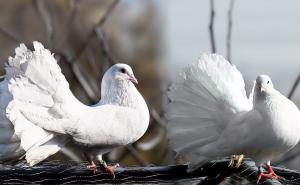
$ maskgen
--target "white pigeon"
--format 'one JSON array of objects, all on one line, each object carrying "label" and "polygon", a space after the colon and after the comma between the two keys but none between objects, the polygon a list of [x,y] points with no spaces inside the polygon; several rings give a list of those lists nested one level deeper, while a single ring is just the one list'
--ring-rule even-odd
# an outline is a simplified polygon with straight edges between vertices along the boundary
[{"label": "white pigeon", "polygon": [[9,90],[12,95],[12,99],[6,109],[8,118],[10,119],[15,131],[15,135],[20,139],[22,148],[26,151],[26,159],[29,164],[33,165],[41,161],[60,150],[66,142],[72,142],[83,151],[90,164],[89,167],[96,171],[97,168],[93,161],[96,156],[99,162],[107,167],[106,169],[113,175],[112,169],[107,166],[102,159],[102,154],[108,152],[117,147],[123,146],[137,141],[146,132],[149,122],[149,112],[145,101],[134,85],[137,81],[130,66],[125,64],[116,64],[107,70],[103,77],[101,87],[101,100],[96,104],[92,106],[88,106],[83,104],[77,100],[70,90],[69,85],[61,71],[54,57],[49,50],[45,49],[41,43],[37,42],[33,42],[35,51],[28,50],[23,43],[16,50],[16,55],[14,58],[10,57],[6,68]]},{"label": "white pigeon", "polygon": [[189,160],[191,171],[200,166],[205,162],[213,159],[233,155],[245,155],[254,159],[259,166],[266,165],[268,173],[261,173],[258,179],[258,181],[262,178],[280,178],[273,171],[270,165],[270,161],[294,147],[299,142],[300,122],[300,115],[297,106],[274,88],[270,78],[264,74],[257,77],[251,94],[248,99],[246,95],[244,81],[240,72],[232,65],[221,56],[216,54],[203,54],[200,58],[198,62],[193,64],[186,68],[175,83],[170,88],[168,95],[170,102],[167,109],[166,116],[168,120],[168,132],[171,147],[181,156]]}]

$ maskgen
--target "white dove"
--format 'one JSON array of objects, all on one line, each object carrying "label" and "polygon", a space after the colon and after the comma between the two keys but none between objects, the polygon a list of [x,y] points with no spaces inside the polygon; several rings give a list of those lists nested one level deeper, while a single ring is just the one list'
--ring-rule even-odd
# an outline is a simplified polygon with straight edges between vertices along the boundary
[{"label": "white dove", "polygon": [[183,73],[179,76],[177,82],[171,86],[168,95],[170,102],[167,109],[166,116],[168,120],[168,133],[171,145],[178,154],[190,160],[190,170],[194,170],[208,160],[212,159],[236,154],[239,155],[243,154],[254,159],[261,169],[262,165],[266,165],[268,174],[261,172],[258,178],[258,182],[262,179],[275,178],[281,178],[275,174],[270,165],[270,161],[294,147],[299,142],[300,122],[300,115],[297,106],[274,88],[270,78],[264,74],[257,77],[251,94],[248,99],[246,95],[244,81],[240,72],[232,65],[221,56],[216,54],[203,54],[200,58],[198,62],[186,68]]},{"label": "white dove", "polygon": [[103,77],[101,87],[101,100],[96,105],[90,106],[85,105],[78,101],[69,89],[69,85],[55,59],[49,50],[45,49],[41,43],[37,42],[33,42],[35,51],[31,51],[22,44],[16,50],[16,55],[14,58],[10,57],[6,68],[9,90],[12,95],[12,99],[6,109],[8,117],[11,121],[15,131],[15,135],[20,139],[22,148],[26,151],[26,159],[29,164],[33,165],[41,161],[60,150],[63,145],[67,142],[72,142],[83,151],[90,164],[88,167],[96,171],[97,167],[93,161],[95,157],[105,168],[109,172],[114,176],[113,170],[114,166],[107,166],[102,159],[102,154],[106,153],[117,147],[123,146],[136,141],[146,132],[149,122],[149,112],[145,101],[134,85],[137,81],[130,66],[125,64],[116,64],[107,70]]}]

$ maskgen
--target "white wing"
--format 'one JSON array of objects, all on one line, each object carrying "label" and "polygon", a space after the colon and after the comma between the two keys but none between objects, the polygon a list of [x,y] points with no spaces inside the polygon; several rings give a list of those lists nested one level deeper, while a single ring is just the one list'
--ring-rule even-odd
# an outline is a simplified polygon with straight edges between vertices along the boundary
[{"label": "white wing", "polygon": [[127,144],[135,141],[143,135],[147,128],[143,128],[140,117],[136,109],[121,106],[106,104],[91,107],[85,112],[84,123],[78,124],[76,128],[72,127],[65,128],[66,132],[73,137],[73,139],[79,143],[87,145],[100,146],[106,145],[117,146],[123,146]]},{"label": "white wing", "polygon": [[[9,90],[13,96],[13,100],[9,104],[6,109],[8,118],[10,119],[14,126],[15,132],[21,141],[21,145],[27,153],[27,160],[30,164],[34,164],[55,153],[60,150],[60,144],[46,143],[49,141],[54,139],[57,135],[53,132],[49,132],[36,125],[35,122],[45,122],[45,125],[50,121],[63,123],[64,116],[69,116],[63,108],[62,108],[65,102],[76,100],[76,99],[70,91],[68,83],[62,73],[53,55],[38,42],[33,43],[35,51],[30,51],[23,43],[16,50],[16,54],[14,58],[10,57],[6,69],[6,78],[9,79]],[[51,129],[49,130],[56,132],[61,133],[62,129],[60,124],[54,124],[57,128]],[[38,147],[43,146],[44,154],[40,155],[40,151]]]},{"label": "white wing", "polygon": [[[221,56],[216,54],[203,54],[200,58],[198,62],[186,68],[177,81],[172,85],[168,94],[170,101],[167,111],[166,116],[168,120],[168,134],[170,139],[170,143],[174,150],[180,154],[189,156],[191,160],[201,161],[207,158],[206,154],[208,153],[206,146],[216,142],[223,131],[235,116],[242,112],[251,110],[253,105],[246,95],[244,81],[239,71]],[[197,154],[204,154],[202,158]]]}]

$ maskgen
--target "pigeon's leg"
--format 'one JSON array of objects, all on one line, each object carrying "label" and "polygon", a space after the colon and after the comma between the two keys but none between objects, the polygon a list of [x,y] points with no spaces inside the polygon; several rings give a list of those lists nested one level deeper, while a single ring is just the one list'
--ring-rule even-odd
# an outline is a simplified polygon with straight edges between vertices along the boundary
[{"label": "pigeon's leg", "polygon": [[107,172],[111,175],[113,179],[115,179],[115,175],[114,171],[118,166],[119,168],[119,164],[118,163],[111,165],[107,165],[105,161],[102,159],[102,155],[98,155],[97,157],[100,164],[106,172]]},{"label": "pigeon's leg", "polygon": [[244,158],[244,155],[242,154],[240,155],[233,155],[232,154],[231,159],[229,163],[228,167],[235,168],[239,168],[240,164],[241,165]]},{"label": "pigeon's leg", "polygon": [[270,161],[269,161],[265,164],[267,168],[267,173],[264,173],[262,167],[262,165],[259,166],[260,175],[259,173],[259,175],[256,183],[258,184],[261,180],[274,179],[280,180],[285,178],[282,177],[277,175],[273,170],[270,164]]},{"label": "pigeon's leg", "polygon": [[87,169],[93,170],[94,175],[98,170],[97,166],[96,165],[92,159],[85,153],[84,154],[84,155],[86,158],[88,162]]}]

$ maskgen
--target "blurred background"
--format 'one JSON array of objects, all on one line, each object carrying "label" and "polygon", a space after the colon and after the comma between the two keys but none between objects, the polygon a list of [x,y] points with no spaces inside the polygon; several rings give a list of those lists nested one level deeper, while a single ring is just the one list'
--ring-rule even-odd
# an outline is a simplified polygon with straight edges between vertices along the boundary
[{"label": "blurred background", "polygon": [[[100,100],[100,85],[103,74],[110,65],[119,62],[127,63],[132,66],[139,83],[137,88],[141,91],[149,105],[151,116],[151,123],[147,132],[139,141],[125,148],[118,149],[104,157],[111,162],[118,162],[122,165],[139,166],[173,164],[173,152],[168,148],[163,115],[166,98],[164,93],[170,83],[176,76],[181,68],[197,60],[201,53],[215,52],[221,54],[231,61],[242,73],[245,79],[247,92],[251,89],[252,82],[258,74],[267,74],[272,78],[276,88],[284,94],[290,97],[300,107],[300,95],[297,86],[300,70],[300,28],[298,21],[300,14],[300,1],[260,0],[245,1],[237,0],[167,0],[163,1],[151,0],[19,0],[11,1],[0,1],[0,58],[3,66],[9,56],[14,56],[14,49],[21,43],[25,43],[28,47],[32,47],[32,41],[37,40],[41,42],[54,53],[75,95],[83,102],[87,104],[92,104]],[[300,146],[274,163],[290,168],[300,170]],[[74,159],[79,160],[76,151],[72,153],[57,154],[54,158]],[[4,67],[0,71],[4,76]]]}]

